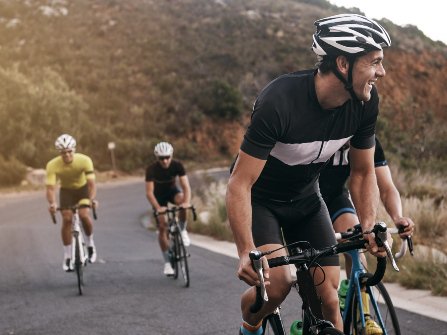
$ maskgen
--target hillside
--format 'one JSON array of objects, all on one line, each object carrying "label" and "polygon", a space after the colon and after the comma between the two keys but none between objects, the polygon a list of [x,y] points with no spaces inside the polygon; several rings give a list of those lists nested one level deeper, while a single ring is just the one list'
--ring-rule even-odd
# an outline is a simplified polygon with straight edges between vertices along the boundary
[{"label": "hillside", "polygon": [[[0,94],[0,130],[2,134],[1,161],[16,158],[27,166],[42,167],[53,154],[53,140],[62,132],[68,132],[78,137],[80,150],[93,156],[98,168],[105,169],[111,167],[107,143],[113,140],[117,145],[116,156],[121,169],[131,170],[145,165],[154,144],[162,138],[173,142],[180,157],[186,159],[229,157],[235,154],[249,116],[252,103],[261,88],[279,74],[313,66],[316,59],[310,50],[314,21],[318,18],[348,11],[333,6],[325,1],[271,0],[135,0],[129,1],[107,0],[0,0],[0,76],[3,90]],[[402,28],[387,21],[383,23],[392,35],[393,47],[385,52],[387,77],[379,82],[382,110],[379,131],[392,155],[412,166],[415,153],[426,161],[445,161],[444,154],[447,150],[445,125],[447,117],[446,83],[447,47],[439,42],[433,42],[413,26]]]}]

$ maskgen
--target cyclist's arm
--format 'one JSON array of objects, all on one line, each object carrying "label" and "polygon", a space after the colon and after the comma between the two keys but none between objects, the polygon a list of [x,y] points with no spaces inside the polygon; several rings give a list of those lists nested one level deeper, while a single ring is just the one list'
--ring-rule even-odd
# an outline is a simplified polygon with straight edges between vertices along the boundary
[{"label": "cyclist's arm", "polygon": [[49,208],[50,212],[54,213],[56,210],[57,206],[56,197],[56,193],[55,186],[53,185],[46,185],[46,197],[49,204]]},{"label": "cyclist's arm", "polygon": [[154,194],[154,182],[152,181],[147,181],[146,184],[146,196],[149,202],[156,211],[160,211],[161,207],[158,202]]},{"label": "cyclist's arm", "polygon": [[[374,147],[367,149],[358,149],[351,146],[350,151],[350,162],[351,166],[350,185],[350,190],[354,205],[361,224],[363,231],[370,231],[373,227],[375,223],[377,206],[379,197],[377,183],[374,168]],[[365,236],[369,241],[370,249],[374,255],[377,253],[378,249],[373,237],[370,234]]]},{"label": "cyclist's arm", "polygon": [[185,204],[189,205],[191,200],[191,190],[189,180],[186,174],[182,176],[180,176],[179,179],[180,185],[183,191],[184,195],[184,204]]},{"label": "cyclist's arm", "polygon": [[[252,218],[251,195],[251,188],[256,181],[265,165],[266,161],[254,157],[247,154],[240,150],[232,173],[229,180],[227,188],[226,199],[227,214],[239,255],[240,261],[238,272],[239,278],[250,285],[254,285],[258,280],[256,273],[252,268],[250,259],[248,255],[251,250],[255,249],[252,233]],[[268,268],[265,275],[268,279]]]},{"label": "cyclist's arm", "polygon": [[88,178],[87,181],[88,190],[89,198],[92,202],[97,202],[96,199],[96,183],[94,178]]},{"label": "cyclist's arm", "polygon": [[411,235],[414,227],[413,221],[409,218],[403,216],[402,204],[400,194],[395,185],[393,181],[389,167],[387,166],[380,166],[375,168],[376,176],[379,189],[380,195],[381,200],[384,205],[387,212],[390,216],[397,227],[401,226],[405,227],[404,233],[399,235],[403,238]]}]

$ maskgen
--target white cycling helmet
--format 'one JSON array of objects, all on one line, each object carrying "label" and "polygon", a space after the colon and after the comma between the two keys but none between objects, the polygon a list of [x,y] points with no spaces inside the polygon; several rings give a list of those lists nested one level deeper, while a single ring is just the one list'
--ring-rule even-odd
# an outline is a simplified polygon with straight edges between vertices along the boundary
[{"label": "white cycling helmet", "polygon": [[159,157],[168,156],[172,156],[174,151],[173,147],[170,143],[166,142],[160,142],[155,146],[154,151],[155,156]]},{"label": "white cycling helmet", "polygon": [[327,56],[334,56],[345,55],[358,56],[374,50],[380,50],[391,45],[391,40],[389,35],[385,29],[378,23],[364,16],[356,14],[341,14],[318,20],[314,23],[316,27],[316,31],[313,36],[313,43],[312,48],[319,60]]},{"label": "white cycling helmet", "polygon": [[76,147],[76,141],[72,136],[67,134],[62,134],[64,135],[59,136],[55,142],[56,149],[59,150],[74,150]]}]

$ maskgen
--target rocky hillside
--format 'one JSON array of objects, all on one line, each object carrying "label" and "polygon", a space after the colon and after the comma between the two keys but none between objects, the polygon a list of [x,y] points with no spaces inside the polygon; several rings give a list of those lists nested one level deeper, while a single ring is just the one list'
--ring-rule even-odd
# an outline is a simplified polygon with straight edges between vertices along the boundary
[{"label": "rocky hillside", "polygon": [[[279,74],[313,66],[315,59],[310,49],[314,21],[318,18],[348,11],[331,5],[325,1],[283,0],[129,0],[0,0],[0,76],[3,90],[0,94],[0,131],[2,135],[0,154],[6,161],[15,158],[24,164],[41,168],[53,154],[52,145],[54,138],[62,132],[68,132],[78,137],[80,150],[93,156],[99,169],[107,169],[111,164],[106,142],[113,141],[117,144],[116,155],[121,169],[130,170],[140,167],[146,163],[153,144],[161,139],[172,141],[180,158],[230,157],[236,152],[250,113],[251,106],[259,90],[269,81]],[[447,74],[447,48],[443,43],[431,41],[415,27],[400,27],[385,21],[393,40],[393,48],[385,52],[387,76],[379,85],[382,102],[382,115],[379,129],[392,155],[412,166],[411,158],[416,153],[428,162],[442,160],[447,149],[445,138]]]}]

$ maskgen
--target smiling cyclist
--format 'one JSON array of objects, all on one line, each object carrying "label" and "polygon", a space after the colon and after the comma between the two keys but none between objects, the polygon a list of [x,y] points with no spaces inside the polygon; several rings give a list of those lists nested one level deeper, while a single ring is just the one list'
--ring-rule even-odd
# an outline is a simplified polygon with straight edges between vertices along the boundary
[{"label": "smiling cyclist", "polygon": [[[316,21],[312,49],[317,56],[317,69],[310,69],[280,76],[271,82],[262,90],[254,104],[250,123],[244,137],[228,183],[226,202],[228,216],[240,259],[237,274],[239,278],[252,287],[260,283],[251,263],[248,253],[254,249],[263,251],[281,248],[283,242],[309,241],[313,248],[320,249],[336,243],[330,216],[319,191],[318,182],[319,172],[332,155],[349,141],[351,157],[351,190],[354,204],[364,231],[369,231],[375,224],[378,195],[374,167],[375,126],[379,108],[379,98],[375,83],[386,74],[383,64],[384,53],[383,49],[391,45],[390,36],[380,24],[361,15],[351,14],[341,14]],[[241,298],[242,322],[238,334],[249,335],[262,334],[262,319],[280,305],[290,291],[292,280],[288,267],[269,268],[265,258],[263,259],[269,299],[256,314],[251,313],[249,307],[254,301],[256,291],[253,287],[246,289]],[[342,325],[337,290],[340,273],[338,256],[321,258],[314,274],[317,291],[322,300],[323,317],[342,331]],[[376,256],[385,257],[385,249],[376,245],[373,234],[367,234],[369,252]],[[287,252],[282,248],[268,257],[285,256]]]},{"label": "smiling cyclist", "polygon": [[56,185],[59,180],[60,186],[59,196],[61,212],[63,220],[61,231],[61,235],[64,248],[64,253],[63,270],[68,272],[73,271],[71,238],[72,221],[73,213],[71,209],[72,206],[79,205],[79,216],[81,220],[85,234],[88,253],[88,258],[91,263],[95,262],[97,257],[95,244],[93,238],[93,227],[92,220],[90,216],[90,206],[98,207],[98,203],[95,199],[96,193],[96,189],[94,169],[92,161],[89,157],[83,154],[75,152],[76,148],[76,140],[71,136],[67,134],[63,134],[56,139],[55,144],[55,148],[59,151],[59,155],[48,162],[46,168],[46,197],[49,204],[49,211],[54,214],[57,210],[56,193]]}]

